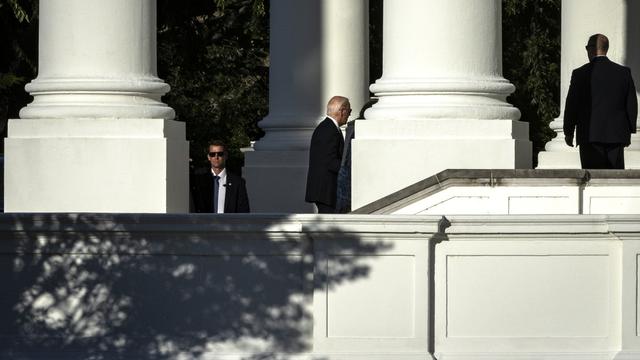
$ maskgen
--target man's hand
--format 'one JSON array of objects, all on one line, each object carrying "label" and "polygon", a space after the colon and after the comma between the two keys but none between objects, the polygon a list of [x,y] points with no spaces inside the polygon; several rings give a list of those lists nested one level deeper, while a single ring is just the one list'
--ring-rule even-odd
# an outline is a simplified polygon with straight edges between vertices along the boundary
[{"label": "man's hand", "polygon": [[573,137],[567,136],[565,136],[565,141],[568,146],[572,147],[574,146],[573,143]]}]

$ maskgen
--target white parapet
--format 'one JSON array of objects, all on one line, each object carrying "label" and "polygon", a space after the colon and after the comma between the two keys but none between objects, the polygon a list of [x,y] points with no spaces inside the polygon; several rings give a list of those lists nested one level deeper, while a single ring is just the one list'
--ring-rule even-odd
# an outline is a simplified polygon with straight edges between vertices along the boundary
[{"label": "white parapet", "polygon": [[353,211],[357,213],[412,215],[463,214],[467,215],[530,214],[640,214],[640,170],[556,170],[552,169],[538,170],[513,170],[464,169],[460,170],[447,170],[417,182],[395,193]]},{"label": "white parapet", "polygon": [[429,292],[429,256],[433,242],[438,239],[441,217],[337,216],[296,215],[212,215],[0,214],[0,231],[4,234],[0,243],[0,280],[4,285],[0,305],[0,358],[48,359],[53,358],[166,358],[239,359],[262,358],[285,359],[425,359],[430,357]]},{"label": "white parapet", "polygon": [[357,208],[447,168],[531,168],[531,145],[528,138],[528,125],[517,121],[521,113],[505,101],[515,87],[502,77],[501,2],[496,0],[477,2],[457,0],[443,2],[434,0],[406,0],[384,2],[384,24],[383,75],[370,88],[380,100],[365,113],[366,121],[357,121],[353,146],[352,175],[352,208]]},{"label": "white parapet", "polygon": [[501,359],[508,360],[628,360],[640,358],[640,302],[636,294],[640,281],[640,216],[570,215],[441,216],[234,214],[161,215],[145,214],[55,214],[0,214],[0,280],[4,286],[0,302],[0,358],[15,359],[158,358],[185,359],[276,359],[477,360]]},{"label": "white parapet", "polygon": [[636,290],[639,282],[637,267],[640,250],[639,228],[632,223],[639,221],[637,216],[507,216],[477,217],[451,216],[446,241],[438,244],[435,251],[435,355],[438,360],[517,359],[636,359],[640,357],[640,338],[638,334],[638,302]]},{"label": "white parapet", "polygon": [[9,119],[8,136],[5,142],[5,212],[144,212],[159,213],[188,211],[188,144],[185,140],[185,124],[173,121],[175,111],[160,100],[170,87],[156,76],[156,0],[46,0],[39,3],[39,52],[38,77],[25,87],[35,100],[20,111],[20,119]]}]

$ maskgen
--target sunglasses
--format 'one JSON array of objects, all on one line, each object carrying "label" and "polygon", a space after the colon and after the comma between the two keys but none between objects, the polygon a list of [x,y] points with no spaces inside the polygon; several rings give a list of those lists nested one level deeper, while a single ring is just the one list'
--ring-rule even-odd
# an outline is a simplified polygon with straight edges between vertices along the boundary
[{"label": "sunglasses", "polygon": [[208,155],[209,157],[213,157],[212,158],[217,156],[218,157],[224,157],[225,153],[223,152],[209,152]]}]

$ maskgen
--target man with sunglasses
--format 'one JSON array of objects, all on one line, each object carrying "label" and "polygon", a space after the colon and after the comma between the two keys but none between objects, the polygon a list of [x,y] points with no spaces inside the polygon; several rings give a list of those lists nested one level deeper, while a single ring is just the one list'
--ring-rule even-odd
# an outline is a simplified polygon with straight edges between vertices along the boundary
[{"label": "man with sunglasses", "polygon": [[347,123],[351,110],[349,99],[341,96],[333,96],[327,104],[327,116],[315,129],[312,136],[309,154],[309,165],[308,169],[305,201],[315,203],[318,213],[336,213],[337,188],[337,178],[341,163],[344,144],[344,139],[340,127]]},{"label": "man with sunglasses", "polygon": [[193,196],[193,203],[195,212],[202,213],[246,213],[250,212],[249,203],[245,180],[241,177],[228,171],[225,167],[225,162],[228,155],[225,144],[221,141],[216,140],[211,142],[208,148],[207,158],[211,168],[196,173],[194,177]]},{"label": "man with sunglasses", "polygon": [[564,132],[566,144],[573,147],[574,130],[576,130],[576,143],[579,147],[582,169],[624,169],[624,147],[629,146],[631,133],[636,133],[637,113],[637,99],[634,83],[629,68],[613,62],[606,57],[609,41],[605,35],[595,34],[590,37],[586,46],[589,62],[573,71],[565,105],[564,118]]}]

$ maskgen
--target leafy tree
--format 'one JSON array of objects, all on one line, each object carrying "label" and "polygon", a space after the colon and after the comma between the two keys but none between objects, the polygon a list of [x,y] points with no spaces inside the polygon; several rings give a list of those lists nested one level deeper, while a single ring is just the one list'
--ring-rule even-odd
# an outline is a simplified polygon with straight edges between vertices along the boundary
[{"label": "leafy tree", "polygon": [[[36,64],[37,52],[37,27],[34,20],[37,16],[37,0],[0,0],[0,134],[3,140],[6,135],[6,123],[8,118],[17,118],[19,110],[30,101],[30,97],[24,90],[24,85],[35,77],[37,68]],[[1,146],[0,152],[4,151]]]},{"label": "leafy tree", "polygon": [[371,84],[382,76],[382,61],[383,17],[383,0],[369,0],[369,48],[370,66],[369,77]]},{"label": "leafy tree", "polygon": [[503,0],[503,60],[504,76],[516,86],[516,91],[507,99],[510,103],[519,108],[522,114],[521,120],[529,123],[530,138],[533,143],[533,155],[534,167],[537,163],[537,154],[555,134],[549,127],[549,123],[558,115],[559,110],[560,72],[559,68],[560,60],[560,0]]},{"label": "leafy tree", "polygon": [[237,172],[242,165],[242,156],[238,148],[247,146],[264,134],[257,124],[268,113],[268,33],[268,0],[191,0],[187,2],[159,0],[158,43],[159,76],[173,87],[163,100],[176,110],[177,120],[186,121],[188,139],[191,143],[191,157],[196,164],[206,160],[205,155],[207,142],[214,139],[221,139],[226,142],[231,153],[228,166]]}]

